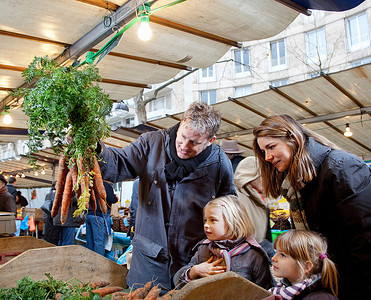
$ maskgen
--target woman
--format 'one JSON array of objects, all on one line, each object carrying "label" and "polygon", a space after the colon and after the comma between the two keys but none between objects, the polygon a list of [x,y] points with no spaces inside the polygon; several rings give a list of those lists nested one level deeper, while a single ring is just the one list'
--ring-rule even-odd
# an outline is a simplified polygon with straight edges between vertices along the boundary
[{"label": "woman", "polygon": [[254,131],[254,151],[259,160],[263,183],[263,189],[268,196],[275,197],[282,195],[289,201],[293,226],[297,229],[303,229],[316,231],[324,235],[328,240],[330,253],[338,267],[341,282],[340,287],[339,299],[366,299],[371,292],[371,169],[361,160],[355,156],[342,150],[331,142],[306,128],[289,116],[285,115],[267,117]]}]

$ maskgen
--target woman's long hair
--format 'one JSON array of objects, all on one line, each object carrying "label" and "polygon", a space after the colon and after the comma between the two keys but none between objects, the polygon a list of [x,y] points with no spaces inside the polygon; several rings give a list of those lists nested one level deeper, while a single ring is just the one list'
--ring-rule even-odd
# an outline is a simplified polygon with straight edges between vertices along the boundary
[{"label": "woman's long hair", "polygon": [[[315,274],[321,274],[321,283],[323,288],[326,289],[336,296],[338,292],[338,285],[337,272],[335,264],[327,255],[327,240],[321,235],[312,231],[300,230],[290,230],[280,235],[275,239],[274,244],[275,249],[279,248],[281,252],[283,252],[289,255],[295,260],[300,272],[301,276],[299,280],[303,280]],[[312,263],[313,267],[309,273],[305,274],[305,266],[308,261]]]},{"label": "woman's long hair", "polygon": [[288,115],[275,115],[266,118],[253,132],[254,136],[253,146],[255,155],[259,160],[261,171],[264,190],[267,196],[275,198],[280,196],[280,189],[284,178],[284,174],[276,169],[273,164],[265,160],[265,153],[260,149],[257,141],[259,137],[278,138],[285,142],[291,149],[293,153],[292,160],[287,171],[287,177],[291,185],[295,190],[299,190],[303,188],[307,182],[310,182],[316,175],[315,165],[307,152],[307,146],[308,138],[311,137],[318,142],[333,149],[340,149],[339,147],[325,138],[304,127],[298,122]]}]

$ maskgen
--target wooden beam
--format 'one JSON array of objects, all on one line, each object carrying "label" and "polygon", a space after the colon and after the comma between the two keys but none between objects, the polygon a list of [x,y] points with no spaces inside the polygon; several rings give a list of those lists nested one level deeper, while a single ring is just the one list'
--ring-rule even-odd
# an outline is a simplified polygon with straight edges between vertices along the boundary
[{"label": "wooden beam", "polygon": [[150,18],[150,22],[151,22],[164,26],[171,28],[188,33],[194,35],[211,40],[228,45],[240,48],[242,47],[242,44],[232,40],[228,39],[212,34],[193,28],[177,23],[167,20],[161,18],[153,15],[151,15]]},{"label": "wooden beam", "polygon": [[112,79],[102,78],[102,81],[100,82],[111,84],[121,85],[125,86],[129,86],[142,88],[146,88],[151,89],[151,86],[146,84],[131,82],[116,80]]},{"label": "wooden beam", "polygon": [[18,38],[34,41],[46,43],[53,44],[64,47],[69,47],[71,44],[66,43],[53,40],[44,38],[41,38],[29,35],[13,32],[8,31],[4,30],[0,30],[0,35],[3,35]]},{"label": "wooden beam", "polygon": [[15,71],[22,72],[27,68],[23,67],[15,66],[0,64],[0,69],[9,70]]},{"label": "wooden beam", "polygon": [[305,15],[309,16],[311,15],[311,11],[307,9],[307,8],[296,3],[292,1],[288,0],[275,0],[275,1],[280,3],[296,11]]},{"label": "wooden beam", "polygon": [[102,0],[75,0],[86,4],[87,4],[99,7],[112,11],[116,11],[120,6],[115,4],[114,3]]},{"label": "wooden beam", "polygon": [[[147,58],[130,55],[116,52],[111,52],[107,55],[128,59],[143,62],[173,68],[190,71],[193,68],[184,65],[163,61]],[[95,49],[94,49],[93,51],[99,51]]]}]

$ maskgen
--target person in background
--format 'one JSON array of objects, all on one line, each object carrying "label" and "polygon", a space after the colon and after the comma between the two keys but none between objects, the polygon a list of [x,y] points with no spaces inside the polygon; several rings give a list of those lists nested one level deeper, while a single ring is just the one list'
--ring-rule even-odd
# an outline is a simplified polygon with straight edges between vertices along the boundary
[{"label": "person in background", "polygon": [[56,188],[56,182],[55,180],[52,184],[51,190],[45,197],[45,201],[41,208],[43,210],[44,232],[44,240],[55,245],[58,245],[59,241],[59,237],[61,229],[61,227],[53,224],[53,219],[51,216],[51,209],[53,204]]},{"label": "person in background", "polygon": [[339,285],[339,299],[368,299],[371,293],[371,169],[364,161],[352,154],[342,150],[335,144],[305,127],[288,115],[277,115],[266,118],[254,131],[253,149],[259,161],[263,184],[263,189],[266,195],[275,198],[282,195],[286,198],[290,205],[290,217],[296,229],[303,229],[315,231],[325,236],[328,242],[330,255],[337,266],[341,281]]},{"label": "person in background", "polygon": [[6,185],[8,183],[3,174],[0,174],[0,211],[9,212],[11,212],[15,214],[17,213],[16,208],[15,198],[9,193]]},{"label": "person in background", "polygon": [[131,288],[135,289],[152,280],[154,285],[160,284],[164,291],[173,287],[172,277],[181,267],[189,263],[192,256],[192,248],[199,241],[204,238],[202,219],[202,211],[207,202],[212,198],[236,193],[233,181],[233,170],[229,159],[219,146],[215,145],[216,134],[220,127],[221,120],[220,113],[205,103],[192,103],[179,123],[166,130],[159,130],[142,134],[138,139],[122,149],[107,147],[102,143],[98,143],[96,151],[102,159],[100,163],[103,179],[116,182],[139,177],[139,191],[138,207],[135,222],[135,234],[132,241],[133,249],[133,256],[127,279],[127,283]]},{"label": "person in background", "polygon": [[182,268],[175,274],[174,279],[175,286],[180,288],[188,282],[199,278],[217,274],[224,272],[232,271],[260,286],[267,289],[273,285],[273,279],[269,268],[270,264],[269,259],[264,251],[253,237],[254,230],[254,226],[250,219],[245,207],[235,195],[221,197],[214,199],[207,203],[204,209],[204,229],[207,239],[202,241],[196,245],[197,251],[190,261],[190,263]]},{"label": "person in background", "polygon": [[16,203],[17,209],[24,207],[26,207],[28,205],[28,201],[27,200],[21,193],[21,191],[17,191],[16,194]]},{"label": "person in background", "polygon": [[239,199],[246,207],[250,218],[255,228],[255,232],[254,237],[257,241],[267,253],[270,258],[274,255],[274,247],[273,249],[271,230],[269,217],[270,213],[268,200],[263,193],[262,181],[258,163],[258,159],[254,156],[248,156],[240,162],[235,172],[234,181]]},{"label": "person in background", "polygon": [[103,182],[106,193],[107,212],[105,215],[101,210],[98,204],[95,212],[92,210],[90,204],[89,206],[88,213],[84,216],[85,220],[86,228],[86,247],[91,250],[104,256],[105,256],[105,246],[108,236],[111,235],[111,221],[110,217],[111,209],[111,205],[117,202],[117,198],[111,185],[108,182],[104,181]]},{"label": "person in background", "polygon": [[234,173],[238,165],[238,164],[245,158],[239,154],[241,154],[246,151],[238,149],[238,145],[236,140],[222,140],[221,142],[221,146],[222,150],[226,153],[232,164],[233,169]]},{"label": "person in background", "polygon": [[75,235],[77,226],[78,228],[82,224],[82,220],[81,216],[74,217],[73,214],[78,208],[77,201],[77,197],[73,196],[70,207],[69,208],[66,222],[63,225],[60,219],[61,219],[61,206],[59,209],[57,216],[53,218],[53,225],[58,227],[59,233],[58,246],[73,245],[75,241]]},{"label": "person in background", "polygon": [[[279,297],[267,297],[266,300],[271,299],[302,299],[313,300],[317,299],[337,300],[338,283],[336,266],[327,253],[327,242],[322,236],[312,231],[296,230],[290,230],[278,236],[274,242],[274,246],[277,252],[272,259],[273,263],[273,272],[276,277],[283,278],[277,286],[268,290]],[[355,294],[357,292],[355,287]]]},{"label": "person in background", "polygon": [[138,206],[139,183],[139,178],[137,178],[133,183],[131,200],[129,210],[130,215],[129,222],[129,228],[130,238],[133,239],[135,230],[135,222],[136,214]]},{"label": "person in background", "polygon": [[8,184],[6,184],[6,186],[8,190],[9,193],[13,196],[14,200],[16,200],[17,192],[16,188],[15,187],[16,182],[16,178],[12,176],[8,178]]}]

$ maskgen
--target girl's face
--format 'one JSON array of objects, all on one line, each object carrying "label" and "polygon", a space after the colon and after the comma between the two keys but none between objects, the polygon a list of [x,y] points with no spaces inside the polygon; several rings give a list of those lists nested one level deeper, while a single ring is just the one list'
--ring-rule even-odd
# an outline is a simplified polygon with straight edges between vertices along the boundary
[{"label": "girl's face", "polygon": [[222,213],[222,207],[218,206],[206,206],[204,212],[204,229],[205,233],[210,241],[214,241],[223,240],[227,239],[226,233],[227,233],[228,228]]},{"label": "girl's face", "polygon": [[291,148],[280,138],[265,137],[258,137],[257,141],[260,149],[264,152],[265,160],[271,163],[276,167],[279,172],[283,172],[287,170],[292,160],[293,156],[293,152]]},{"label": "girl's face", "polygon": [[273,267],[273,272],[276,277],[285,278],[286,278],[293,284],[299,282],[300,282],[301,276],[300,270],[299,267],[294,259],[289,255],[284,252],[281,251],[280,247],[276,246],[276,254],[272,257]]}]

